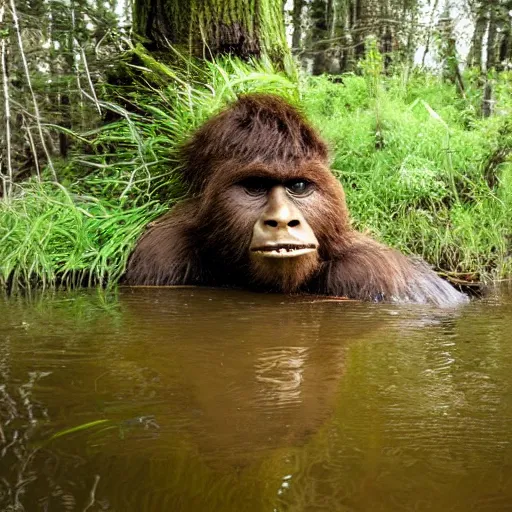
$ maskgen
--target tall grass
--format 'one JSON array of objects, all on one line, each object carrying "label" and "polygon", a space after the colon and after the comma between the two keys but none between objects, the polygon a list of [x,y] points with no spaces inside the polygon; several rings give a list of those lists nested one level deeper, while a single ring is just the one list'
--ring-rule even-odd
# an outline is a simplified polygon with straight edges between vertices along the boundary
[{"label": "tall grass", "polygon": [[509,275],[507,266],[512,214],[512,139],[508,118],[512,116],[512,75],[503,74],[497,83],[496,116],[486,120],[479,118],[479,88],[469,88],[465,99],[458,96],[454,87],[431,75],[398,71],[392,76],[383,78],[377,66],[365,65],[361,76],[344,75],[341,83],[326,77],[303,78],[298,84],[273,70],[269,63],[243,63],[230,59],[220,62],[206,62],[200,67],[189,61],[181,72],[155,61],[136,47],[138,81],[134,86],[103,91],[100,105],[113,121],[99,130],[79,135],[76,153],[67,164],[57,169],[60,184],[28,182],[21,184],[13,196],[0,202],[0,287],[67,286],[116,283],[123,274],[129,254],[146,224],[162,213],[187,192],[181,187],[179,146],[197,126],[243,92],[263,91],[277,93],[300,105],[332,146],[332,168],[343,184],[355,226],[405,252],[422,256],[438,269],[456,273],[463,277]]},{"label": "tall grass", "polygon": [[[508,273],[508,240],[511,232],[512,208],[511,196],[512,144],[509,116],[512,116],[511,83],[504,85],[501,98],[502,111],[491,119],[481,119],[473,98],[460,99],[454,87],[426,74],[413,75],[406,84],[399,72],[392,77],[380,78],[381,89],[377,97],[372,94],[364,76],[346,75],[342,84],[334,83],[327,77],[310,78],[304,90],[303,104],[311,119],[332,144],[333,170],[344,186],[355,225],[360,229],[369,229],[374,236],[407,253],[421,255],[438,269],[470,276],[501,276]],[[493,165],[493,159],[498,153],[501,157]]]},{"label": "tall grass", "polygon": [[147,223],[168,208],[185,193],[179,178],[180,165],[178,147],[198,125],[240,94],[253,91],[278,93],[293,101],[298,99],[298,85],[282,74],[276,73],[269,62],[243,63],[229,58],[221,62],[206,62],[201,68],[190,62],[180,71],[158,63],[137,47],[132,52],[144,66],[137,66],[138,82],[128,89],[115,88],[104,93],[100,105],[113,121],[100,129],[77,136],[78,150],[69,162],[58,169],[60,185],[48,181],[41,183],[31,181],[18,185],[16,193],[0,202],[0,287],[15,289],[34,286],[69,286],[116,283],[124,272],[128,256]]},{"label": "tall grass", "polygon": [[73,195],[62,186],[50,183],[42,184],[33,183],[25,184],[20,193],[10,200],[0,204],[0,286],[15,289],[37,285],[53,287],[60,284],[70,286],[100,284],[117,281],[122,274],[131,248],[147,222],[164,211],[164,207],[153,200],[143,205],[123,208],[93,197]]}]

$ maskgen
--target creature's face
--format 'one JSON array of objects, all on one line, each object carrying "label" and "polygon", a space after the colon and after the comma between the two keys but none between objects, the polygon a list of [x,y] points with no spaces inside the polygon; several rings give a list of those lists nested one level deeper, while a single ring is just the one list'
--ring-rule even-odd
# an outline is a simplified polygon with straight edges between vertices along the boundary
[{"label": "creature's face", "polygon": [[253,227],[249,249],[250,267],[255,279],[265,285],[288,292],[295,290],[315,272],[319,261],[318,255],[319,241],[303,213],[313,206],[315,201],[315,184],[300,177],[283,183],[271,180],[259,179],[251,179],[242,184],[246,194],[258,198],[260,202],[259,215]]},{"label": "creature's face", "polygon": [[263,258],[282,259],[295,258],[309,254],[317,253],[319,244],[315,234],[302,213],[299,203],[307,200],[308,196],[314,194],[314,185],[310,182],[299,178],[282,184],[271,180],[255,178],[247,181],[242,184],[247,195],[261,198],[264,202],[261,214],[255,224],[249,249],[252,257],[258,259]]},{"label": "creature's face", "polygon": [[297,166],[262,165],[256,164],[234,171],[231,162],[229,172],[222,165],[212,178],[212,186],[205,191],[203,217],[211,228],[207,230],[209,245],[225,263],[245,269],[247,280],[255,284],[274,290],[289,292],[296,290],[314,274],[320,263],[332,251],[333,238],[346,229],[346,214],[343,193],[340,185],[325,166],[316,162],[307,162]]}]

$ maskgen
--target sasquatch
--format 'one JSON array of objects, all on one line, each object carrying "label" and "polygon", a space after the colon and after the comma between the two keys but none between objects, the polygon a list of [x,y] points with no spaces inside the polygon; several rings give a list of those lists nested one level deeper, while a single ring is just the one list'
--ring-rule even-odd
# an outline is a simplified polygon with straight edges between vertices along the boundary
[{"label": "sasquatch", "polygon": [[241,287],[264,291],[317,294],[373,301],[428,303],[443,306],[454,305],[468,300],[419,259],[410,258],[352,229],[341,185],[329,170],[327,146],[297,110],[278,96],[263,94],[249,94],[241,97],[232,105],[205,123],[181,149],[184,164],[183,179],[190,191],[190,196],[149,226],[138,242],[128,264],[126,283],[133,285],[200,285]]}]

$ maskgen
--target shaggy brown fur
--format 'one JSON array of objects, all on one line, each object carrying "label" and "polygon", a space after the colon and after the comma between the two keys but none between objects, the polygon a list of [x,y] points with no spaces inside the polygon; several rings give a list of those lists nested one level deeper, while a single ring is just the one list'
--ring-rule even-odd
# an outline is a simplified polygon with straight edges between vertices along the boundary
[{"label": "shaggy brown fur", "polygon": [[[327,147],[298,111],[279,97],[268,95],[254,94],[241,97],[238,101],[203,125],[183,148],[185,167],[183,177],[191,191],[191,198],[178,205],[169,213],[151,225],[139,241],[129,261],[126,281],[130,284],[163,285],[190,284],[246,287],[260,290],[293,293],[301,292],[331,295],[374,301],[399,301],[448,305],[464,302],[466,298],[437,276],[424,262],[408,258],[400,253],[356,232],[351,228],[342,187],[329,170]],[[315,234],[319,244],[317,253],[276,261],[254,261],[249,252],[253,228],[265,209],[265,197],[254,197],[246,193],[242,184],[249,178],[265,179],[279,185],[299,178],[313,184],[314,192],[306,197],[291,199]]]},{"label": "shaggy brown fur", "polygon": [[206,184],[217,179],[217,175],[222,172],[223,164],[235,160],[246,166],[253,162],[268,164],[286,163],[290,167],[305,160],[316,159],[326,163],[328,158],[327,146],[307,123],[299,112],[277,96],[257,94],[243,96],[232,106],[206,122],[183,147],[182,154],[186,169],[184,176],[186,182],[192,186],[193,193],[201,191]]}]

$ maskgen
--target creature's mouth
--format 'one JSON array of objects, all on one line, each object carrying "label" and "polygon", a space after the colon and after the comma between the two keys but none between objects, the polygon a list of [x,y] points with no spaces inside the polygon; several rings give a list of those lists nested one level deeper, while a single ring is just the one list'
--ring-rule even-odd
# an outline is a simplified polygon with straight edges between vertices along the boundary
[{"label": "creature's mouth", "polygon": [[251,252],[260,256],[275,258],[287,258],[299,256],[317,251],[317,244],[301,244],[281,243],[279,244],[268,244],[251,248]]}]

